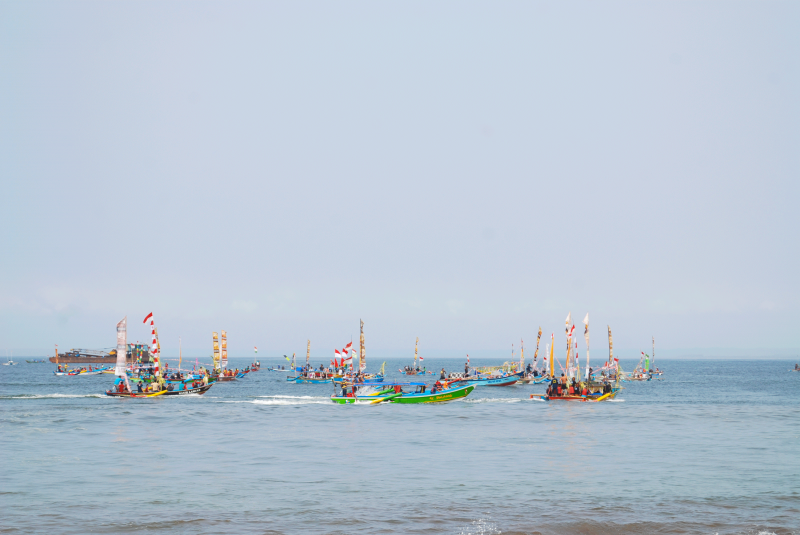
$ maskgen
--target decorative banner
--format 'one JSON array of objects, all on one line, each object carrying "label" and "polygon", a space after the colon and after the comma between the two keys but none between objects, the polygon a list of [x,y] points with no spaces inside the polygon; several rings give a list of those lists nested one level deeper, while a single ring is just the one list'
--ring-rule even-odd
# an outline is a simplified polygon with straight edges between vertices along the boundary
[{"label": "decorative banner", "polygon": [[226,369],[228,364],[227,345],[227,334],[225,330],[221,330],[221,355],[220,364],[221,368]]},{"label": "decorative banner", "polygon": [[537,343],[534,358],[534,366],[536,366],[538,354],[539,344],[541,338],[542,332],[541,327],[539,327],[537,338]]},{"label": "decorative banner", "polygon": [[415,344],[415,346],[414,367],[415,371],[417,367],[418,355],[418,342],[419,340],[417,336]]},{"label": "decorative banner", "polygon": [[359,369],[362,373],[366,369],[365,350],[364,325],[363,320],[360,320],[360,354]]},{"label": "decorative banner", "polygon": [[608,330],[609,350],[609,355],[608,364],[611,365],[614,363],[613,350],[613,346],[612,333],[610,329],[610,326],[608,326]]},{"label": "decorative banner", "polygon": [[218,332],[212,332],[213,340],[213,361],[214,369],[216,370],[220,368],[220,354],[219,347]]},{"label": "decorative banner", "polygon": [[520,365],[520,371],[524,371],[524,344],[522,338],[521,341],[521,346]]},{"label": "decorative banner", "polygon": [[306,370],[307,372],[309,368],[310,354],[310,340],[308,340],[307,343],[307,349],[306,366]]}]

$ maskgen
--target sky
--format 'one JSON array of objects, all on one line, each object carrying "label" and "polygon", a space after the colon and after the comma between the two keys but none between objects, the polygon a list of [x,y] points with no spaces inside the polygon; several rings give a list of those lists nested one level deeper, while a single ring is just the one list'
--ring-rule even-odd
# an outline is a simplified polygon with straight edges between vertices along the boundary
[{"label": "sky", "polygon": [[567,312],[578,325],[589,312],[592,349],[607,352],[607,325],[621,351],[648,349],[653,335],[663,355],[793,356],[799,352],[800,250],[800,4],[796,2],[544,2],[385,2],[73,2],[0,2],[0,354],[52,354],[53,349],[114,347],[116,322],[128,316],[130,340],[148,341],[144,317],[153,311],[164,352],[208,355],[213,331],[228,330],[231,355],[302,353],[311,339],[312,354],[326,356],[358,336],[359,318],[365,321],[368,354],[411,355],[416,336],[421,350],[440,356],[507,352],[522,339],[531,352],[539,326],[562,345]]}]

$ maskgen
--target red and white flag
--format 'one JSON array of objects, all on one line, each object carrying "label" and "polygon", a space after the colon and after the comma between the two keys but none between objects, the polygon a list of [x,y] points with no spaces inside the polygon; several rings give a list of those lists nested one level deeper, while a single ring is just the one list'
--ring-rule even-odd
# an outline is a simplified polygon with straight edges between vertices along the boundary
[{"label": "red and white flag", "polygon": [[145,318],[143,322],[143,324],[146,324],[148,320],[152,318],[153,317],[153,313],[151,311]]}]

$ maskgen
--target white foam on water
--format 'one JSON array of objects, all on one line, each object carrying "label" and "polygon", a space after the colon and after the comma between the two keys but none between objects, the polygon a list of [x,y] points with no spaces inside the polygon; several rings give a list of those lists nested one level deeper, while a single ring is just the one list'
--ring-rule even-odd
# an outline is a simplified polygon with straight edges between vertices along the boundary
[{"label": "white foam on water", "polygon": [[459,535],[481,535],[498,534],[502,533],[496,526],[496,524],[487,521],[489,519],[479,519],[472,522],[470,526],[461,530]]},{"label": "white foam on water", "polygon": [[100,398],[107,397],[103,394],[59,394],[34,395],[5,396],[0,396],[0,399],[17,399],[19,400],[34,399],[67,398]]},{"label": "white foam on water", "polygon": [[307,396],[294,397],[292,396],[260,396],[267,399],[257,399],[250,402],[254,404],[265,405],[294,405],[317,404],[331,404],[330,398],[326,398]]},{"label": "white foam on water", "polygon": [[516,403],[524,400],[520,398],[475,398],[473,399],[465,399],[464,402],[467,403]]}]

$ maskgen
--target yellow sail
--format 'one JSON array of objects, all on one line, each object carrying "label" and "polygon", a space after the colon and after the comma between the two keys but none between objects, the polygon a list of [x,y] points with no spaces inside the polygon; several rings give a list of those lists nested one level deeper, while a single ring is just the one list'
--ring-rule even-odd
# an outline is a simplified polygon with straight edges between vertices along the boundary
[{"label": "yellow sail", "polygon": [[415,347],[414,367],[415,371],[417,369],[418,349],[418,337],[416,338]]},{"label": "yellow sail", "polygon": [[212,333],[213,339],[213,365],[215,370],[218,370],[220,367],[220,363],[219,342],[218,335],[217,331]]},{"label": "yellow sail", "polygon": [[555,377],[554,362],[554,335],[555,334],[551,333],[551,342],[550,349],[549,362],[550,374],[551,378]]}]

